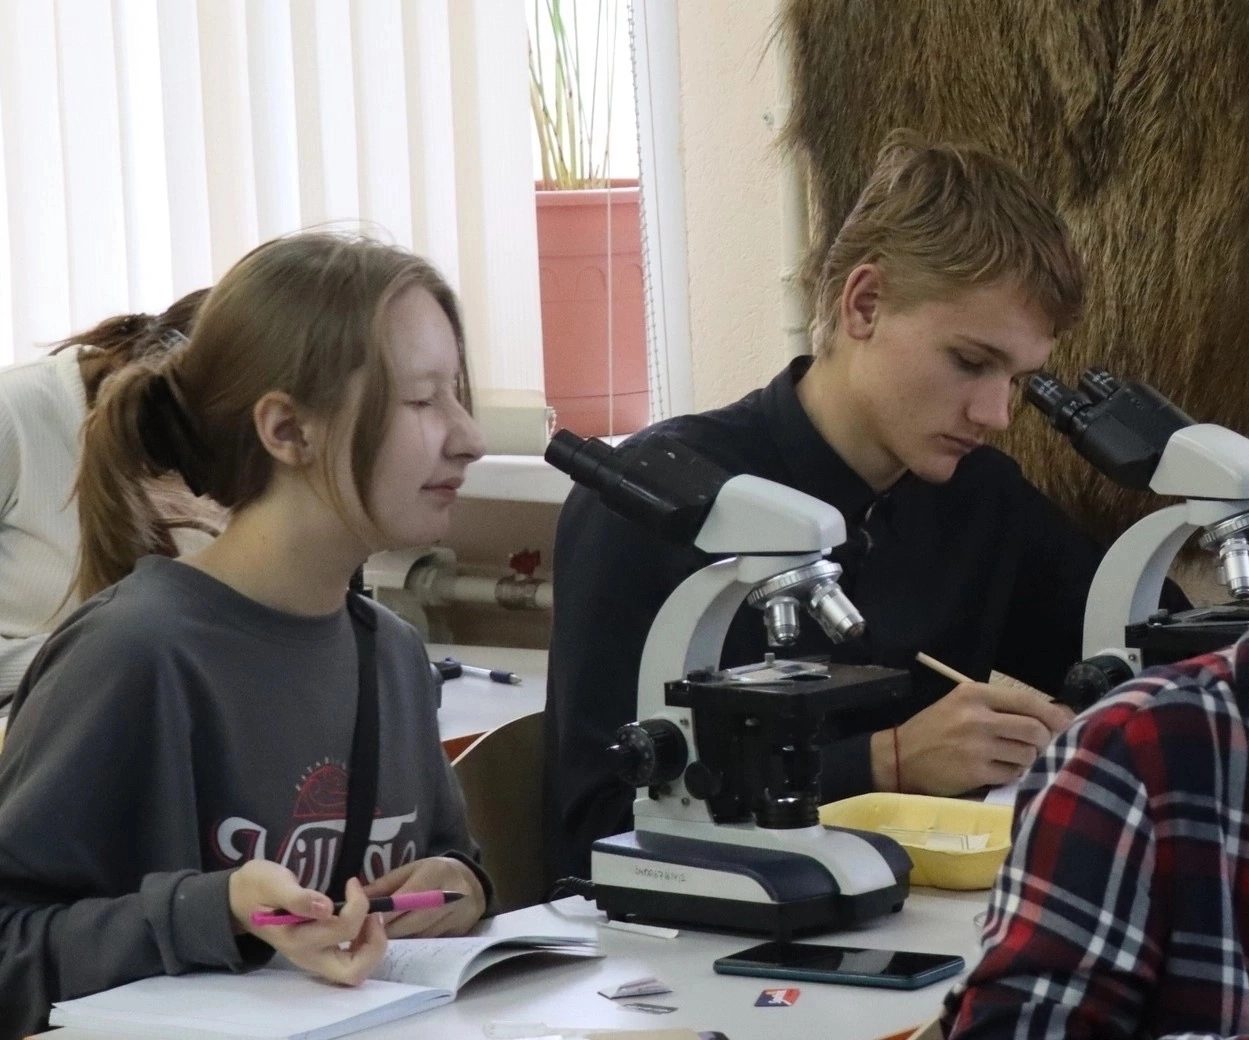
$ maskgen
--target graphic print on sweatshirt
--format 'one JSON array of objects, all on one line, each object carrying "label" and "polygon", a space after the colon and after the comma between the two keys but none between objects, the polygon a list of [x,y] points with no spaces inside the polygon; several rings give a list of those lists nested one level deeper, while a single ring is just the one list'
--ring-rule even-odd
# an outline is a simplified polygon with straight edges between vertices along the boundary
[{"label": "graphic print on sweatshirt", "polygon": [[[302,886],[323,891],[329,886],[345,825],[347,797],[347,770],[340,761],[322,760],[309,768],[296,786],[296,797],[292,810],[290,827],[284,835],[271,834],[263,825],[240,816],[231,816],[210,826],[210,841],[220,865],[229,868],[254,859],[270,859],[291,870]],[[384,817],[375,812],[362,873],[365,881],[372,881],[391,870],[418,858],[412,827],[403,835],[404,827],[416,822],[416,806],[406,815]]]}]

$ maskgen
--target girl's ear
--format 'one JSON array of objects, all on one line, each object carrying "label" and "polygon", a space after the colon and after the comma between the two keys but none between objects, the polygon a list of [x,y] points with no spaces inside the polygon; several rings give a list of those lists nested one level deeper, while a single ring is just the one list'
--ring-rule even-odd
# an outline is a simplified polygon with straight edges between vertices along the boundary
[{"label": "girl's ear", "polygon": [[879,309],[882,281],[880,269],[874,264],[862,264],[854,269],[847,277],[841,300],[840,324],[851,339],[865,340],[870,338],[874,330]]},{"label": "girl's ear", "polygon": [[316,455],[316,431],[313,423],[286,392],[270,390],[253,405],[253,421],[259,438],[266,451],[277,461],[293,468],[303,468],[313,461]]}]

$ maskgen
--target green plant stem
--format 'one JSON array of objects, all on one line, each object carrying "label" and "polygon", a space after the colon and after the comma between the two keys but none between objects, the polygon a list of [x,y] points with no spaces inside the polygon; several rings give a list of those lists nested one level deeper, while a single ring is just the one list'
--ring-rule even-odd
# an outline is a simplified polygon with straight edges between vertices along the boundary
[{"label": "green plant stem", "polygon": [[[595,18],[593,59],[589,70],[584,69],[581,58],[578,8],[574,2],[569,18],[560,0],[534,0],[534,23],[538,30],[537,41],[529,41],[530,105],[534,119],[544,186],[564,188],[597,187],[606,184],[612,104],[610,94],[614,60],[607,55],[608,96],[603,104],[606,140],[601,163],[595,160],[594,137],[600,112],[598,102],[600,57],[615,46],[615,21],[607,26],[606,18],[614,16],[610,0],[599,0]],[[550,31],[551,49],[549,66],[545,54],[544,27]],[[587,70],[590,74],[588,81],[582,77]]]}]

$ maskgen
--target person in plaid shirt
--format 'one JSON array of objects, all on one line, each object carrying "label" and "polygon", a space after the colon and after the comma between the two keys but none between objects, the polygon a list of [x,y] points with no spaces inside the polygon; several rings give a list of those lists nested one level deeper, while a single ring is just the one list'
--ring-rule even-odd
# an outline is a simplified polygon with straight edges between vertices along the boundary
[{"label": "person in plaid shirt", "polygon": [[1220,1037],[1249,1035],[1249,979],[1243,942],[1249,931],[1249,732],[1249,642],[1249,635],[1227,649],[1143,673],[1081,716],[1042,754],[1020,786],[1013,847],[997,879],[982,939],[983,958],[967,980],[946,997],[941,1026],[952,1040],[1057,1038]]}]

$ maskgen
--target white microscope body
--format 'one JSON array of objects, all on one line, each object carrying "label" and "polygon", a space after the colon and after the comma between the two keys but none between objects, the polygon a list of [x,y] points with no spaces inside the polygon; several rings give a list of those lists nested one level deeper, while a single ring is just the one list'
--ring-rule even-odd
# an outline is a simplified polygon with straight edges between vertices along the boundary
[{"label": "white microscope body", "polygon": [[[713,738],[732,744],[729,732],[758,730],[801,713],[814,720],[826,701],[798,702],[808,695],[835,700],[841,695],[828,676],[838,667],[769,660],[759,671],[769,681],[754,687],[718,672],[725,636],[738,609],[757,590],[766,594],[769,629],[796,626],[795,607],[803,605],[835,641],[862,632],[863,620],[835,583],[841,569],[823,557],[846,539],[844,520],[834,507],[785,486],[746,474],[728,478],[705,496],[711,501],[691,544],[710,554],[733,554],[692,574],[668,597],[651,626],[641,661],[636,722],[617,735],[636,761],[661,768],[632,782],[642,788],[634,805],[635,831],[596,841],[591,851],[591,873],[598,905],[610,915],[771,933],[779,938],[855,922],[900,908],[908,891],[909,857],[891,838],[822,827],[816,818],[818,770],[811,790],[809,748],[799,747],[792,767],[803,797],[761,797],[777,811],[717,821],[711,805],[721,787],[740,783],[739,772],[752,772],[760,757],[748,752],[726,769],[723,756],[712,763],[699,755]],[[869,666],[841,666],[846,695],[878,699],[898,696],[908,683],[905,673]],[[681,680],[705,675],[712,688],[701,708],[684,697]],[[737,693],[750,700],[737,715],[720,714],[719,704],[736,703]],[[781,747],[780,761],[795,748]]]},{"label": "white microscope body", "polygon": [[[1234,642],[1249,626],[1249,510],[1249,439],[1221,426],[1196,423],[1151,386],[1136,382],[1121,383],[1103,369],[1089,369],[1082,375],[1078,392],[1042,372],[1029,381],[1025,394],[1097,469],[1124,487],[1184,499],[1143,518],[1126,531],[1105,554],[1091,585],[1085,613],[1083,659],[1069,671],[1064,686],[1064,700],[1076,707],[1086,706],[1148,665],[1190,657]],[[1235,603],[1171,614],[1158,608],[1170,565],[1189,538],[1199,530],[1199,546],[1218,555],[1220,577]]]},{"label": "white microscope body", "polygon": [[1249,438],[1214,424],[1201,424],[1180,428],[1169,438],[1149,487],[1160,495],[1183,497],[1184,502],[1166,507],[1139,520],[1110,547],[1094,578],[1086,609],[1083,651],[1086,657],[1109,653],[1121,655],[1135,673],[1144,665],[1139,648],[1124,646],[1125,627],[1144,621],[1156,613],[1165,578],[1178,552],[1195,531],[1204,529],[1212,536],[1208,547],[1220,552],[1220,575],[1234,597],[1243,598],[1249,589],[1249,544],[1242,533],[1249,528]]}]

